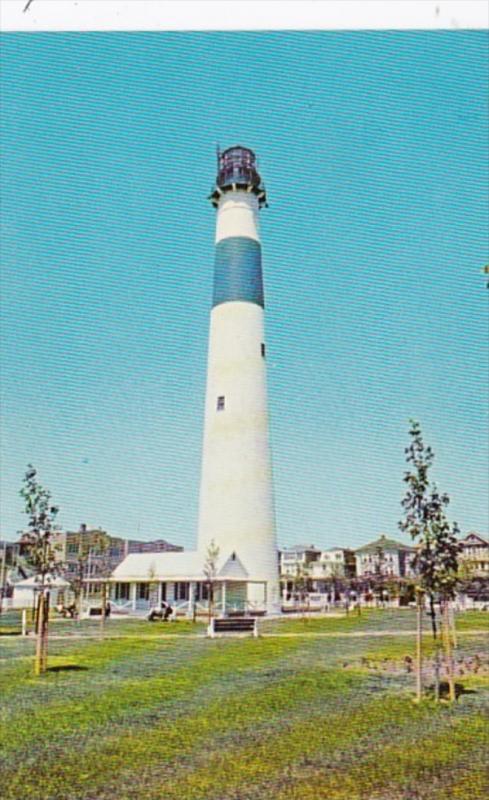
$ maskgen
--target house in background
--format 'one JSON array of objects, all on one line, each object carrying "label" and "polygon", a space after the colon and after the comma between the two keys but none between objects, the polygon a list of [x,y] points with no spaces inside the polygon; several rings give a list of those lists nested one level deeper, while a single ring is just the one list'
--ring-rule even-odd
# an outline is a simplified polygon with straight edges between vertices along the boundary
[{"label": "house in background", "polygon": [[[13,587],[13,592],[9,607],[16,609],[29,608],[34,608],[39,590],[40,580],[38,576],[32,576],[16,583]],[[50,599],[50,607],[52,608],[59,604],[64,605],[72,599],[69,582],[59,576],[46,576],[46,586],[49,587]]]},{"label": "house in background", "polygon": [[14,584],[23,579],[27,578],[31,570],[27,566],[21,552],[20,542],[13,542],[0,539],[0,609],[4,605],[10,605],[10,600],[12,596]]},{"label": "house in background", "polygon": [[82,523],[78,531],[57,531],[53,537],[53,543],[56,547],[56,559],[63,564],[63,574],[69,581],[78,573],[80,555],[84,550],[87,561],[85,578],[99,578],[104,573],[112,572],[124,559],[130,553],[153,552],[181,552],[183,548],[161,539],[154,541],[129,540],[111,535],[100,527],[92,527]]},{"label": "house in background", "polygon": [[413,560],[416,553],[416,548],[389,538],[383,534],[378,539],[355,550],[356,572],[357,578],[373,578],[377,577],[394,578],[414,577]]},{"label": "house in background", "polygon": [[279,551],[279,569],[282,603],[292,600],[295,586],[299,577],[304,576],[306,583],[305,587],[308,591],[312,591],[313,587],[312,582],[309,577],[312,565],[320,558],[321,551],[313,545],[303,545],[299,544]]},{"label": "house in background", "polygon": [[[349,579],[355,577],[355,558],[354,551],[347,548],[335,547],[330,549],[321,551],[318,559],[311,563],[310,568],[310,574],[312,579],[318,583],[322,580],[333,579]],[[316,590],[320,590],[318,585]]]},{"label": "house in background", "polygon": [[308,572],[311,565],[320,558],[321,551],[313,545],[299,545],[301,544],[279,550],[279,565],[280,575],[282,579],[293,578],[303,571]]},{"label": "house in background", "polygon": [[489,578],[489,541],[478,533],[474,531],[470,531],[460,542],[461,548],[459,558],[460,567],[465,567],[468,577],[474,577],[481,578],[485,577]]},{"label": "house in background", "polygon": [[161,539],[146,541],[128,539],[125,556],[126,555],[133,553],[164,552],[181,552],[185,549],[182,546],[169,543],[167,540]]}]

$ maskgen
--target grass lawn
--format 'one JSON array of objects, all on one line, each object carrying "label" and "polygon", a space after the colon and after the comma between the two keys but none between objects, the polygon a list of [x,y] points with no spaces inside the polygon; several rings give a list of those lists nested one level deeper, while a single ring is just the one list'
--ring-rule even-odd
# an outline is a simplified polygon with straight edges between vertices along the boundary
[{"label": "grass lawn", "polygon": [[[9,635],[0,637],[0,794],[4,800],[289,800],[484,800],[489,796],[486,751],[489,741],[489,680],[487,673],[488,613],[461,614],[458,619],[457,682],[462,693],[454,707],[426,700],[419,708],[412,703],[413,675],[406,672],[405,657],[414,655],[413,611],[369,611],[360,617],[263,620],[260,626],[264,638],[206,640],[203,626],[184,622],[166,625],[127,620],[109,620],[105,640],[96,639],[98,624],[91,621],[53,623],[48,674],[36,680],[32,674],[33,641]],[[476,653],[484,666],[473,671]]]}]

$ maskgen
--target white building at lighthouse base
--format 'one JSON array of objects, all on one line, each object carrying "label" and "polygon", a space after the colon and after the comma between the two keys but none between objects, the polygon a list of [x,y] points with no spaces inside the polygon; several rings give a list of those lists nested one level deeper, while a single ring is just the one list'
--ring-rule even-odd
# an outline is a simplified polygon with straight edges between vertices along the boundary
[{"label": "white building at lighthouse base", "polygon": [[[164,601],[170,604],[178,614],[190,617],[208,612],[209,602],[209,578],[206,572],[206,554],[195,551],[181,552],[137,553],[128,555],[114,571],[110,579],[110,594],[112,606],[128,613],[143,613]],[[267,581],[253,580],[236,552],[218,555],[212,580],[213,611],[216,616],[231,614],[263,614],[270,610],[267,594]]]}]

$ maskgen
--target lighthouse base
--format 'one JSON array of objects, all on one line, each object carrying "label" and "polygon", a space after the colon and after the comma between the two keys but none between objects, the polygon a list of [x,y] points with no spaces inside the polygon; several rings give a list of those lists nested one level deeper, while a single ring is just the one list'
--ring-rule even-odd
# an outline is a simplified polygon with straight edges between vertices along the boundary
[{"label": "lighthouse base", "polygon": [[250,613],[256,612],[259,613],[275,614],[280,612],[281,606],[279,587],[278,581],[265,581],[261,582],[249,582],[247,585],[247,606]]}]

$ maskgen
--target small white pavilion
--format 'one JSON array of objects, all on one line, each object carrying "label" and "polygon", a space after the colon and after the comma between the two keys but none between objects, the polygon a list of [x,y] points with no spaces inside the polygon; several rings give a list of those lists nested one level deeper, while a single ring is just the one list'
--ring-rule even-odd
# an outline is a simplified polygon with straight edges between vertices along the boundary
[{"label": "small white pavilion", "polygon": [[[33,607],[39,592],[41,579],[40,576],[31,576],[16,583],[13,588],[13,593],[11,607],[16,609]],[[59,603],[64,604],[70,592],[70,583],[60,576],[55,576],[47,575],[45,578],[45,587],[50,591],[50,606],[53,607]]]},{"label": "small white pavilion", "polygon": [[[111,589],[110,594],[112,603],[130,612],[143,612],[164,600],[171,604],[179,614],[186,613],[189,617],[195,613],[205,613],[208,607],[209,591],[209,579],[205,572],[205,555],[195,551],[187,552],[171,552],[139,553],[129,554],[116,568],[110,578]],[[264,612],[264,608],[251,608],[248,599],[248,584],[258,582],[250,580],[248,572],[236,553],[232,552],[226,557],[217,557],[215,573],[212,580],[215,612],[219,614],[248,611]],[[266,582],[259,581],[265,588],[266,598]]]}]

